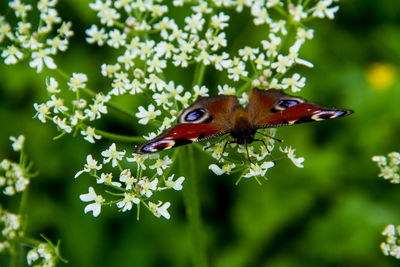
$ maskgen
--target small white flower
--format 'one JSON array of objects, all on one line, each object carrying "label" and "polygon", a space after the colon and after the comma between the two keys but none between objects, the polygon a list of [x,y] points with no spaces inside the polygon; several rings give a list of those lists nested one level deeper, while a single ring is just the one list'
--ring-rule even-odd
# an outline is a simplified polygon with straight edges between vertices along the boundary
[{"label": "small white flower", "polygon": [[289,87],[292,91],[293,92],[297,92],[301,90],[301,88],[305,86],[305,82],[306,78],[305,77],[301,77],[300,74],[296,73],[290,78],[284,78],[282,81],[283,86],[284,84],[284,88],[288,88]]},{"label": "small white flower", "polygon": [[112,47],[114,48],[118,48],[121,46],[125,45],[127,36],[126,35],[125,33],[120,34],[122,33],[117,29],[116,29],[109,31],[109,38],[111,38],[107,40],[107,44]]},{"label": "small white flower", "polygon": [[75,92],[80,88],[85,88],[86,86],[85,82],[86,83],[88,79],[85,73],[73,73],[72,76],[67,84],[73,92]]},{"label": "small white flower", "polygon": [[171,164],[172,164],[172,160],[167,156],[164,156],[164,158],[158,158],[155,163],[154,165],[150,165],[149,168],[152,169],[156,169],[158,174],[158,175],[162,175],[164,170]]},{"label": "small white flower", "polygon": [[294,149],[291,147],[285,147],[283,150],[281,146],[280,148],[279,148],[281,152],[286,153],[288,157],[297,167],[302,168],[304,167],[302,163],[305,161],[304,157],[296,158],[296,155],[294,153],[296,149]]},{"label": "small white flower", "polygon": [[284,56],[280,54],[279,56],[278,54],[278,62],[275,62],[271,64],[271,67],[275,69],[276,69],[277,72],[281,73],[285,73],[288,67],[292,66],[294,62],[294,61],[287,56]]},{"label": "small white flower", "polygon": [[12,147],[15,152],[20,151],[22,150],[24,145],[25,137],[24,135],[19,135],[18,138],[14,137],[15,136],[10,136],[9,138],[13,143],[12,142]]},{"label": "small white flower", "polygon": [[228,69],[228,76],[229,78],[235,80],[233,81],[238,81],[240,77],[241,76],[245,76],[246,78],[248,73],[245,69],[245,63],[242,61],[238,61],[237,64],[233,64],[233,66]]},{"label": "small white flower", "polygon": [[334,19],[335,13],[339,10],[339,6],[328,8],[333,2],[333,0],[323,0],[318,2],[312,15],[313,16],[320,18],[328,17],[330,19]]},{"label": "small white flower", "polygon": [[36,68],[37,73],[41,72],[43,68],[44,64],[45,65],[50,69],[56,69],[57,67],[55,63],[54,62],[53,58],[52,58],[48,55],[52,53],[50,49],[41,49],[38,51],[33,51],[31,55],[32,59],[29,63],[30,68]]},{"label": "small white flower", "polygon": [[101,46],[104,44],[108,37],[108,35],[109,34],[105,33],[105,29],[103,28],[98,29],[97,25],[95,25],[93,24],[90,29],[88,29],[85,31],[88,36],[87,38],[86,36],[86,41],[91,44],[96,43],[97,43],[97,45]]},{"label": "small white flower", "polygon": [[140,202],[140,199],[135,197],[134,195],[129,193],[125,193],[124,195],[124,199],[116,203],[117,207],[123,210],[121,211],[124,212],[132,209],[132,203],[137,204]]},{"label": "small white flower", "polygon": [[97,165],[97,160],[95,160],[91,157],[93,156],[89,154],[86,158],[87,162],[84,166],[84,169],[78,172],[74,177],[75,178],[76,178],[81,174],[84,172],[88,172],[88,173],[92,171],[92,170],[97,171],[95,170],[100,170],[102,167],[102,165]]},{"label": "small white flower", "polygon": [[86,130],[81,130],[81,133],[84,137],[85,135],[84,139],[91,143],[95,143],[95,139],[99,140],[101,139],[101,135],[97,135],[95,130],[96,129],[89,126],[88,126]]},{"label": "small white flower", "polygon": [[72,128],[71,126],[67,124],[66,118],[61,119],[60,117],[56,116],[53,117],[53,122],[62,130],[68,133],[70,133],[72,132]]},{"label": "small white flower", "polygon": [[221,12],[217,15],[213,15],[211,18],[211,25],[213,28],[222,30],[228,26],[228,22],[230,17],[224,13],[222,12]]},{"label": "small white flower", "polygon": [[185,25],[184,29],[185,31],[189,31],[192,33],[197,33],[197,32],[202,30],[205,20],[202,16],[202,13],[198,13],[196,14],[192,14],[192,16],[190,17],[186,17],[185,20],[186,25]]},{"label": "small white flower", "polygon": [[103,183],[107,185],[112,185],[117,187],[121,187],[121,183],[112,180],[113,178],[113,177],[112,173],[102,173],[99,180],[98,178],[96,181],[97,184],[101,184]]},{"label": "small white flower", "polygon": [[169,202],[165,202],[163,205],[161,201],[159,201],[159,202],[157,205],[151,202],[149,202],[149,207],[151,212],[157,217],[163,216],[164,218],[169,219],[170,219],[170,215],[167,210],[170,206],[170,204]]},{"label": "small white flower", "polygon": [[144,170],[146,169],[146,165],[144,163],[148,156],[147,154],[138,154],[132,153],[133,157],[131,158],[126,158],[128,162],[136,162],[138,167],[139,169],[139,167]]},{"label": "small white flower", "polygon": [[201,86],[195,85],[193,88],[194,94],[194,98],[197,98],[199,96],[209,96],[208,93],[209,91],[207,87],[203,85],[203,86],[199,87]]},{"label": "small white flower", "polygon": [[242,49],[239,49],[239,54],[242,58],[244,61],[248,61],[250,59],[252,61],[256,59],[256,54],[259,53],[259,49],[257,48],[252,48],[248,46],[247,46]]},{"label": "small white flower", "polygon": [[303,11],[303,7],[302,5],[294,6],[293,4],[289,4],[289,13],[293,16],[293,20],[298,21],[298,22],[302,20],[303,19],[307,18],[307,13]]},{"label": "small white flower", "polygon": [[101,206],[102,204],[105,200],[101,195],[97,195],[94,190],[93,187],[89,187],[88,193],[86,194],[81,194],[80,196],[80,200],[84,202],[89,202],[94,201],[96,202],[87,205],[84,210],[84,213],[87,213],[91,211],[93,212],[93,216],[96,217],[100,214],[101,210]]},{"label": "small white flower", "polygon": [[51,95],[51,100],[48,100],[46,103],[46,104],[49,108],[53,107],[53,112],[56,113],[64,113],[69,110],[68,109],[67,107],[63,105],[64,103],[64,99],[62,98],[57,98],[55,95]]},{"label": "small white flower", "polygon": [[265,162],[260,166],[256,163],[257,164],[252,164],[250,170],[249,168],[249,172],[245,175],[242,177],[248,178],[256,176],[265,176],[266,173],[268,169],[274,166],[274,163],[270,161],[266,162]]},{"label": "small white flower", "polygon": [[236,89],[226,84],[222,85],[224,86],[219,85],[217,86],[218,90],[218,94],[221,95],[235,95],[236,93]]},{"label": "small white flower", "polygon": [[136,117],[140,118],[139,123],[142,124],[146,125],[149,121],[154,119],[161,114],[161,111],[159,110],[155,110],[155,109],[154,105],[150,104],[147,111],[143,106],[139,106],[139,112],[135,114],[136,116]]},{"label": "small white flower", "polygon": [[209,169],[215,173],[217,175],[221,175],[225,173],[230,174],[231,170],[236,167],[236,165],[232,163],[233,164],[224,164],[221,169],[218,165],[214,164],[209,165]]},{"label": "small white flower", "polygon": [[143,177],[142,178],[138,183],[138,184],[140,187],[140,193],[141,195],[145,195],[147,198],[151,197],[153,191],[157,190],[158,180],[157,178],[156,178],[151,181],[150,182],[147,176]]},{"label": "small white flower", "polygon": [[382,165],[382,166],[387,164],[387,158],[384,156],[374,156],[372,157],[372,161],[379,163],[378,164],[378,165]]},{"label": "small white flower", "polygon": [[126,184],[125,190],[131,190],[135,182],[137,182],[137,181],[131,174],[131,173],[130,169],[126,169],[121,172],[119,180],[124,183]]},{"label": "small white flower", "polygon": [[182,176],[177,179],[174,181],[173,182],[174,174],[172,174],[165,182],[166,188],[172,188],[177,191],[183,190],[182,189],[182,183],[184,182],[185,178]]},{"label": "small white flower", "polygon": [[282,41],[281,38],[276,36],[272,33],[268,36],[270,40],[270,41],[265,40],[261,41],[262,44],[264,49],[267,53],[268,58],[269,57],[273,56],[274,58],[278,53],[278,51],[277,50]]},{"label": "small white flower", "polygon": [[118,165],[118,161],[122,160],[122,159],[126,152],[124,151],[120,152],[116,150],[116,146],[115,143],[111,143],[113,144],[106,150],[101,153],[102,156],[104,157],[103,162],[105,164],[111,161],[112,161],[112,167],[116,167]]},{"label": "small white flower", "polygon": [[19,61],[18,60],[22,59],[24,55],[16,46],[12,45],[8,47],[6,48],[8,49],[4,49],[1,55],[4,59],[4,63],[8,65],[15,64]]},{"label": "small white flower", "polygon": [[46,87],[47,91],[51,94],[55,94],[60,92],[62,90],[58,89],[58,84],[57,80],[53,77],[48,78],[50,79],[46,79]]}]

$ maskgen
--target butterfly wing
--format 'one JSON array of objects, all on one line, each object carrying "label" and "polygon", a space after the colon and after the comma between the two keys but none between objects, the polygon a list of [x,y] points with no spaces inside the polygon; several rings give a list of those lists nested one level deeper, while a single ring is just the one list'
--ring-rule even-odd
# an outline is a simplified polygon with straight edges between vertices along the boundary
[{"label": "butterfly wing", "polygon": [[241,107],[236,97],[235,96],[219,95],[220,96],[208,97],[200,97],[190,106],[179,113],[178,124],[166,130],[158,136],[137,147],[135,153],[139,154],[156,152],[191,143],[198,142],[220,136],[230,132],[232,126],[229,118],[232,112],[236,109]]},{"label": "butterfly wing", "polygon": [[350,110],[331,108],[315,103],[307,102],[306,100],[299,97],[289,95],[280,90],[275,89],[261,90],[254,88],[249,97],[249,103],[246,109],[252,119],[253,127],[256,128],[269,128],[295,124],[306,122],[325,120],[346,116],[354,112]]}]

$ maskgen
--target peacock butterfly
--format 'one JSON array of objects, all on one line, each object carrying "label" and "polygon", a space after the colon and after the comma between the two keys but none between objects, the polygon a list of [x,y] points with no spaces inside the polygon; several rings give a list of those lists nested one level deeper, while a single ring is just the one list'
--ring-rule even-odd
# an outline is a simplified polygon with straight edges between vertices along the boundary
[{"label": "peacock butterfly", "polygon": [[234,139],[233,143],[244,144],[249,144],[253,142],[255,134],[258,129],[278,127],[306,122],[326,120],[349,115],[354,112],[351,110],[339,109],[326,107],[316,103],[311,103],[299,97],[289,95],[280,90],[275,89],[263,90],[254,88],[249,95],[249,102],[245,109],[240,105],[236,96],[226,95],[221,95],[210,97],[200,97],[190,106],[179,113],[178,118],[178,124],[168,129],[153,139],[137,147],[134,153],[140,154],[157,152],[183,145],[202,141],[228,134]]}]

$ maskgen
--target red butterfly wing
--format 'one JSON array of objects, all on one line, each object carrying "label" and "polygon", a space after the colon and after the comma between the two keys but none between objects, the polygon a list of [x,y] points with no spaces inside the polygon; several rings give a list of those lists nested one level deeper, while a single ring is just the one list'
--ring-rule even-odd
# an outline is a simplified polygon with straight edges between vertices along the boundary
[{"label": "red butterfly wing", "polygon": [[236,96],[219,95],[221,96],[209,97],[199,97],[191,106],[180,112],[178,120],[179,124],[168,129],[158,136],[139,146],[135,152],[140,154],[156,152],[191,143],[198,142],[216,137],[230,132],[232,126],[230,121],[231,113],[238,108],[242,108],[238,102]]},{"label": "red butterfly wing", "polygon": [[271,89],[265,91],[257,89],[253,89],[249,98],[249,103],[246,109],[252,119],[253,128],[268,128],[301,123],[305,122],[331,119],[348,115],[354,112],[351,110],[339,109],[326,107],[316,103],[310,103],[301,98],[289,95],[285,93],[281,90]]}]

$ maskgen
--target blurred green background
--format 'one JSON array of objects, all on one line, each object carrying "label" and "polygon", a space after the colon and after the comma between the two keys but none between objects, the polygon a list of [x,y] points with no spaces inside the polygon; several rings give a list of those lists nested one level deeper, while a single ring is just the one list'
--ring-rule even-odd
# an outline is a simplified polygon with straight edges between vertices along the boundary
[{"label": "blurred green background", "polygon": [[[400,55],[400,1],[392,0],[350,0],[340,2],[340,9],[334,21],[314,20],[310,25],[315,31],[315,37],[305,45],[300,56],[314,63],[314,69],[301,69],[301,74],[307,77],[307,84],[300,95],[308,99],[328,105],[356,110],[354,115],[341,119],[278,129],[277,136],[296,148],[296,155],[306,157],[305,169],[298,169],[288,161],[282,161],[267,173],[269,180],[260,186],[254,180],[244,180],[236,187],[234,176],[214,176],[206,167],[212,161],[200,153],[198,157],[205,160],[197,169],[207,254],[210,266],[394,266],[400,263],[393,258],[384,256],[380,251],[381,231],[389,223],[400,224],[400,187],[377,178],[378,168],[371,160],[372,156],[399,150],[400,120],[400,86],[399,77]],[[10,152],[9,135],[26,134],[26,150],[41,175],[31,183],[29,198],[29,234],[37,238],[41,232],[54,241],[60,238],[63,256],[69,260],[68,266],[191,266],[190,244],[181,192],[172,192],[164,195],[172,204],[170,220],[158,219],[146,211],[142,212],[140,221],[136,221],[136,212],[118,213],[115,208],[104,207],[98,218],[83,214],[84,205],[78,197],[94,182],[85,176],[74,181],[74,174],[82,168],[87,154],[97,155],[109,145],[108,139],[92,145],[81,139],[68,136],[56,141],[51,140],[57,133],[52,124],[44,125],[32,118],[35,113],[32,104],[46,100],[44,78],[47,74],[38,75],[24,63],[16,66],[0,65],[0,144],[1,158],[17,158],[17,154]],[[62,17],[73,22],[75,34],[68,52],[60,54],[55,62],[68,72],[85,72],[90,77],[99,77],[99,64],[111,56],[83,42],[85,28],[96,22],[95,14],[87,8],[81,8],[85,1],[62,1],[57,7]],[[112,113],[99,126],[124,134],[134,134],[137,123]],[[1,203],[15,211],[18,200],[0,196]],[[108,89],[109,85],[99,78],[98,84],[92,84],[92,88]],[[8,257],[0,254],[0,266],[7,266]],[[132,144],[124,144],[130,153],[133,149]],[[128,107],[132,100],[128,98],[123,103]]]}]

